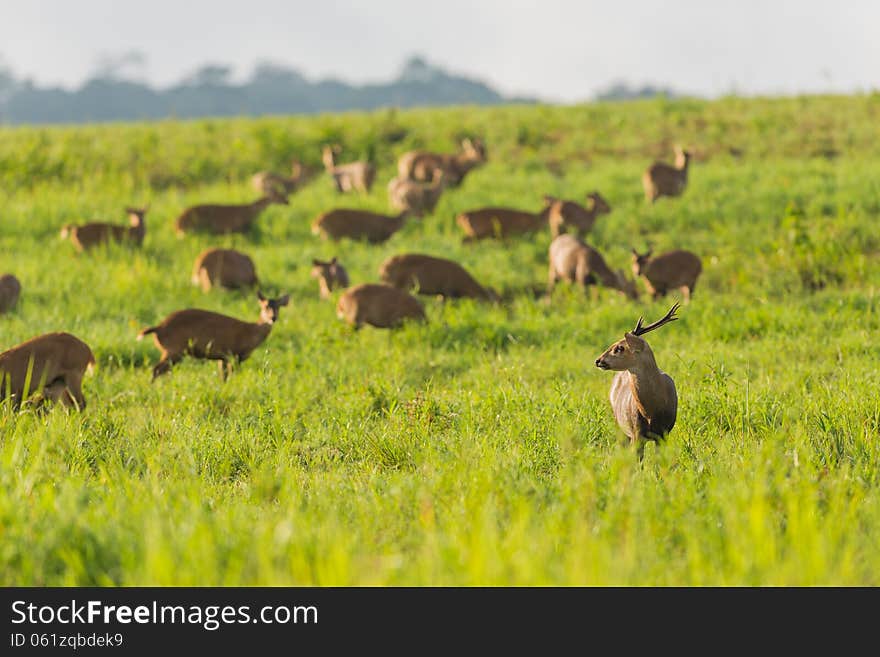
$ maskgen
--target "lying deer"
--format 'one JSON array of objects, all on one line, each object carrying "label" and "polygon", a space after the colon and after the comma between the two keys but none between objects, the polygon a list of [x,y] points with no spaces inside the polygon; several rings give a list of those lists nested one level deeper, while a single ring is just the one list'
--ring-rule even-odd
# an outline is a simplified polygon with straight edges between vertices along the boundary
[{"label": "lying deer", "polygon": [[153,369],[152,380],[170,371],[173,365],[179,362],[187,355],[200,359],[217,360],[221,377],[224,381],[232,371],[232,361],[242,362],[247,359],[254,350],[265,341],[278,317],[280,308],[288,304],[290,295],[284,295],[276,299],[269,299],[257,292],[261,310],[259,320],[254,324],[213,312],[197,309],[186,309],[172,313],[159,324],[142,330],[137,337],[138,341],[148,334],[153,334],[156,346],[161,350],[161,359]]},{"label": "lying deer", "polygon": [[632,444],[636,446],[639,459],[643,458],[644,447],[647,441],[660,441],[672,430],[676,421],[678,400],[675,385],[671,377],[659,369],[652,351],[648,344],[641,336],[677,319],[675,313],[679,304],[675,304],[663,318],[647,326],[643,326],[641,317],[634,330],[625,334],[624,338],[610,346],[594,363],[601,369],[617,371],[611,386],[610,401],[617,422]]},{"label": "lying deer", "polygon": [[145,217],[148,207],[142,208],[125,208],[129,216],[129,226],[98,222],[92,222],[81,225],[67,224],[61,230],[60,235],[62,239],[70,239],[77,251],[82,252],[91,248],[114,241],[119,243],[124,242],[138,246],[142,244],[146,232]]},{"label": "lying deer", "polygon": [[450,187],[456,187],[460,185],[465,177],[470,171],[486,162],[487,154],[484,143],[479,139],[464,139],[461,143],[461,152],[454,154],[444,154],[425,151],[410,151],[400,157],[398,163],[398,173],[400,179],[408,179],[427,183],[434,180],[435,173],[438,169],[443,171],[446,179],[446,184]]},{"label": "lying deer", "polygon": [[311,277],[318,279],[319,285],[320,297],[323,299],[330,298],[332,290],[338,288],[343,289],[349,287],[349,278],[346,269],[338,262],[337,257],[333,257],[330,261],[326,262],[318,259],[313,259],[313,267],[310,273]]},{"label": "lying deer", "polygon": [[563,234],[553,240],[549,248],[549,268],[547,293],[549,297],[557,281],[561,279],[584,286],[585,291],[591,286],[600,283],[606,287],[617,290],[632,299],[639,299],[635,282],[626,278],[622,270],[612,271],[599,252],[571,235]]},{"label": "lying deer", "polygon": [[596,191],[587,195],[586,204],[582,206],[573,201],[556,199],[552,197],[545,197],[545,200],[551,203],[549,222],[551,233],[554,238],[561,234],[566,233],[568,229],[573,229],[581,240],[591,230],[598,216],[610,213],[612,208],[603,197]]},{"label": "lying deer", "polygon": [[18,279],[13,274],[5,274],[0,277],[0,314],[8,312],[15,306],[19,298],[21,289],[21,285]]},{"label": "lying deer", "polygon": [[405,291],[387,285],[371,284],[362,284],[349,289],[343,293],[337,304],[337,316],[358,330],[364,323],[379,328],[393,328],[399,326],[407,319],[426,321],[426,316],[422,304],[414,297]]},{"label": "lying deer", "polygon": [[676,156],[675,167],[662,162],[654,162],[644,173],[642,179],[646,199],[652,203],[662,196],[676,197],[682,194],[687,184],[688,176],[688,165],[691,154],[676,146]]},{"label": "lying deer", "polygon": [[201,253],[197,258],[194,264],[192,276],[192,284],[199,285],[207,293],[214,285],[232,289],[259,285],[252,259],[245,254],[233,249],[211,248]]},{"label": "lying deer", "polygon": [[465,297],[488,301],[497,300],[497,295],[492,291],[483,287],[459,264],[447,259],[420,254],[402,254],[387,259],[380,267],[379,272],[380,278],[383,282],[400,289],[409,290],[415,289],[419,294],[436,295],[453,298]]},{"label": "lying deer", "polygon": [[701,260],[694,253],[684,250],[675,250],[651,258],[652,251],[640,254],[632,248],[633,259],[632,268],[634,275],[644,277],[648,292],[655,300],[666,295],[669,290],[679,288],[683,295],[685,302],[689,302],[702,268]]},{"label": "lying deer", "polygon": [[319,215],[313,222],[311,229],[313,234],[320,235],[325,239],[339,240],[345,237],[356,240],[364,239],[372,243],[380,243],[386,241],[395,233],[403,227],[408,212],[404,211],[395,216],[391,216],[358,209],[338,208]]},{"label": "lying deer", "polygon": [[415,216],[420,217],[433,212],[445,187],[445,175],[443,170],[439,168],[434,170],[434,176],[432,182],[424,183],[398,177],[391,180],[388,185],[389,201],[393,208],[400,211],[408,211]]},{"label": "lying deer", "polygon": [[251,179],[253,188],[264,196],[287,196],[299,189],[310,177],[299,160],[293,160],[291,166],[291,174],[287,176],[268,171],[262,171],[255,174]]},{"label": "lying deer", "polygon": [[511,235],[528,233],[537,231],[547,226],[552,203],[550,197],[546,197],[543,209],[537,212],[531,212],[502,207],[486,207],[465,212],[458,215],[456,221],[466,235],[465,242],[488,238],[504,238]]},{"label": "lying deer", "polygon": [[83,410],[87,405],[81,387],[85,373],[92,370],[95,364],[94,355],[87,344],[69,333],[56,332],[37,336],[0,354],[0,398],[12,398],[13,408],[17,407],[34,393],[38,393],[42,400],[60,401],[63,405]]},{"label": "lying deer", "polygon": [[335,155],[341,151],[341,146],[323,146],[322,158],[326,171],[330,174],[334,181],[338,192],[342,193],[354,191],[369,192],[375,176],[375,167],[367,161],[358,161],[342,164],[335,164]]},{"label": "lying deer", "polygon": [[243,233],[248,231],[255,220],[270,204],[288,205],[287,199],[282,196],[271,194],[260,198],[251,204],[205,204],[193,206],[185,210],[176,220],[175,224],[178,237],[190,232],[205,232],[215,234]]}]

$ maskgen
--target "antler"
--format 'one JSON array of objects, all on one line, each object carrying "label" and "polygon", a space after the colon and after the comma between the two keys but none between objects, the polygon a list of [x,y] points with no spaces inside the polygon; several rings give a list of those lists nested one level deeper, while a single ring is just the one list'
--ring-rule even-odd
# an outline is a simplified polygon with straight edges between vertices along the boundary
[{"label": "antler", "polygon": [[642,326],[643,318],[640,317],[635,328],[632,332],[633,335],[639,336],[661,327],[666,324],[679,319],[675,314],[680,305],[677,301],[663,318],[647,326]]}]

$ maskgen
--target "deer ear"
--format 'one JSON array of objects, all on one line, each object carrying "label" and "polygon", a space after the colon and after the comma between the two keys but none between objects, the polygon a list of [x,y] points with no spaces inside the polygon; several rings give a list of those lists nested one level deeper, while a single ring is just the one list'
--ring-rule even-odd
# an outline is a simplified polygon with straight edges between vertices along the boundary
[{"label": "deer ear", "polygon": [[279,306],[287,306],[289,302],[289,294],[285,294],[277,299],[277,302]]},{"label": "deer ear", "polygon": [[336,265],[337,263],[337,256],[335,256],[331,259],[330,264],[331,265]]},{"label": "deer ear", "polygon": [[635,335],[630,332],[626,332],[624,338],[629,348],[634,352],[641,352],[643,349],[645,343],[643,339]]},{"label": "deer ear", "polygon": [[313,259],[312,262],[313,266],[319,267],[320,266],[323,264],[320,260],[317,259]]},{"label": "deer ear", "polygon": [[638,259],[639,255],[635,248],[631,248],[631,252],[634,257]]},{"label": "deer ear", "polygon": [[266,298],[260,290],[257,291],[257,296],[260,301],[262,302],[266,301]]}]

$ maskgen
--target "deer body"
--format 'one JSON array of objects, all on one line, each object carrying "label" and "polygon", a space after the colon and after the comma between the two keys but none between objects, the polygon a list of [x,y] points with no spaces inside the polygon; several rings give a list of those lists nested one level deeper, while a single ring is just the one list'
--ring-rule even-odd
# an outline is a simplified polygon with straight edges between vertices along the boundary
[{"label": "deer body", "polygon": [[551,293],[557,281],[562,280],[579,284],[586,290],[589,286],[599,284],[619,291],[632,299],[638,299],[638,294],[634,282],[626,278],[621,270],[616,272],[609,267],[600,253],[572,235],[563,234],[552,240],[549,251],[548,294]]},{"label": "deer body", "polygon": [[332,289],[339,288],[346,289],[349,285],[349,278],[346,270],[338,261],[335,256],[329,261],[325,262],[317,259],[313,260],[313,267],[310,275],[314,278],[318,278],[320,297],[323,299],[330,298]]},{"label": "deer body", "polygon": [[404,254],[390,257],[380,267],[379,274],[382,281],[396,288],[407,290],[414,289],[420,294],[440,295],[453,298],[464,297],[482,300],[494,300],[495,294],[483,287],[459,264],[447,259],[420,254]]},{"label": "deer body", "polygon": [[227,288],[236,288],[253,286],[258,284],[254,263],[249,256],[233,249],[211,248],[201,253],[197,258],[193,266],[192,282],[207,292],[214,286],[221,286]]},{"label": "deer body", "polygon": [[398,211],[408,211],[414,215],[420,217],[433,212],[445,187],[444,170],[437,168],[433,181],[429,183],[425,183],[399,177],[393,179],[389,182],[388,189],[390,205]]},{"label": "deer body", "polygon": [[379,328],[393,328],[399,326],[406,318],[425,322],[426,318],[422,304],[414,297],[405,291],[387,285],[371,284],[363,284],[351,288],[342,294],[337,304],[337,316],[357,329],[366,324]]},{"label": "deer body", "polygon": [[193,206],[185,210],[176,220],[175,224],[177,233],[181,236],[190,232],[205,232],[215,234],[244,233],[248,231],[255,220],[270,204],[276,203],[286,205],[288,200],[279,196],[265,196],[252,203],[248,204],[205,204]]},{"label": "deer body", "polygon": [[641,335],[677,319],[674,314],[679,304],[675,304],[664,318],[644,328],[640,319],[634,331],[626,333],[623,339],[610,346],[594,363],[601,369],[617,371],[610,390],[610,400],[615,419],[632,444],[636,447],[641,460],[646,442],[662,440],[674,427],[677,416],[678,397],[674,382],[670,376],[659,369],[651,348]]},{"label": "deer body", "polygon": [[573,201],[557,199],[550,197],[546,198],[551,201],[549,217],[548,221],[551,229],[551,233],[554,238],[570,229],[574,230],[581,239],[591,230],[598,216],[610,213],[611,207],[597,191],[588,195],[586,204],[583,206]]},{"label": "deer body", "polygon": [[358,161],[342,164],[335,164],[335,154],[339,152],[339,147],[324,146],[322,157],[326,171],[332,176],[338,192],[343,193],[354,191],[369,192],[375,176],[375,167],[367,161]]},{"label": "deer body", "polygon": [[5,274],[0,277],[0,315],[9,311],[17,304],[20,295],[21,285],[18,279],[13,274]]},{"label": "deer body", "polygon": [[462,148],[460,152],[455,154],[444,154],[425,151],[410,151],[401,156],[398,162],[398,170],[399,178],[423,182],[427,183],[433,181],[437,170],[443,171],[448,187],[458,187],[468,173],[485,162],[487,158],[485,146],[480,139],[464,139],[461,144]]},{"label": "deer body", "polygon": [[261,309],[260,319],[255,323],[247,322],[218,313],[197,309],[186,309],[172,313],[158,325],[143,329],[137,336],[138,341],[148,334],[153,334],[155,343],[161,352],[160,362],[153,368],[153,379],[170,371],[172,366],[188,355],[198,359],[218,360],[222,377],[226,378],[231,370],[230,360],[243,361],[264,342],[277,318],[280,307],[288,304],[289,297],[285,295],[277,299],[268,299],[258,292]]},{"label": "deer body", "polygon": [[338,240],[344,237],[352,239],[364,239],[372,243],[380,243],[386,241],[396,232],[401,229],[408,213],[404,211],[396,216],[391,216],[358,209],[338,208],[319,215],[312,224],[312,233],[320,235],[326,239]]},{"label": "deer body", "polygon": [[640,254],[633,250],[633,273],[644,278],[649,293],[655,299],[665,296],[670,289],[681,289],[683,295],[686,302],[690,300],[698,278],[702,270],[702,266],[700,258],[690,251],[682,250],[675,250],[651,258],[651,250],[644,254]]},{"label": "deer body", "polygon": [[547,226],[551,204],[547,203],[543,209],[537,213],[501,207],[486,207],[465,212],[458,215],[456,221],[466,235],[465,240],[470,241],[488,238],[503,238],[511,235],[522,234],[538,231]]},{"label": "deer body", "polygon": [[106,244],[112,241],[129,243],[138,246],[142,244],[146,232],[145,221],[146,208],[126,208],[130,222],[129,226],[98,222],[92,222],[81,225],[67,224],[61,230],[60,235],[62,239],[70,239],[77,251],[82,252],[102,244]]},{"label": "deer body", "polygon": [[662,196],[676,197],[682,194],[687,184],[688,176],[688,167],[690,156],[689,152],[676,148],[676,162],[674,166],[661,162],[654,162],[644,173],[642,179],[646,199],[652,203]]},{"label": "deer body", "polygon": [[[0,398],[11,396],[16,407],[23,401],[25,396],[40,391],[43,396],[83,410],[87,404],[80,387],[85,373],[95,365],[95,358],[89,346],[77,337],[65,332],[54,332],[35,337],[0,354]],[[26,394],[25,389],[29,368],[31,373]]]}]

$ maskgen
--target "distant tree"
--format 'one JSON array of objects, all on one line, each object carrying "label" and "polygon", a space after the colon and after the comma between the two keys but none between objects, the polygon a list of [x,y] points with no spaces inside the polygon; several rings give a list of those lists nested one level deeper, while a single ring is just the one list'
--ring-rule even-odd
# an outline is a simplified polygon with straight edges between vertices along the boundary
[{"label": "distant tree", "polygon": [[231,66],[220,64],[208,64],[201,67],[194,73],[183,81],[181,86],[193,86],[197,87],[210,86],[217,87],[224,86],[228,86],[232,71]]},{"label": "distant tree", "polygon": [[679,95],[670,88],[648,85],[644,85],[640,87],[632,86],[628,83],[624,81],[618,81],[613,83],[606,89],[597,93],[595,99],[601,101],[608,101],[629,100],[647,98],[659,96],[670,98],[674,98]]}]

